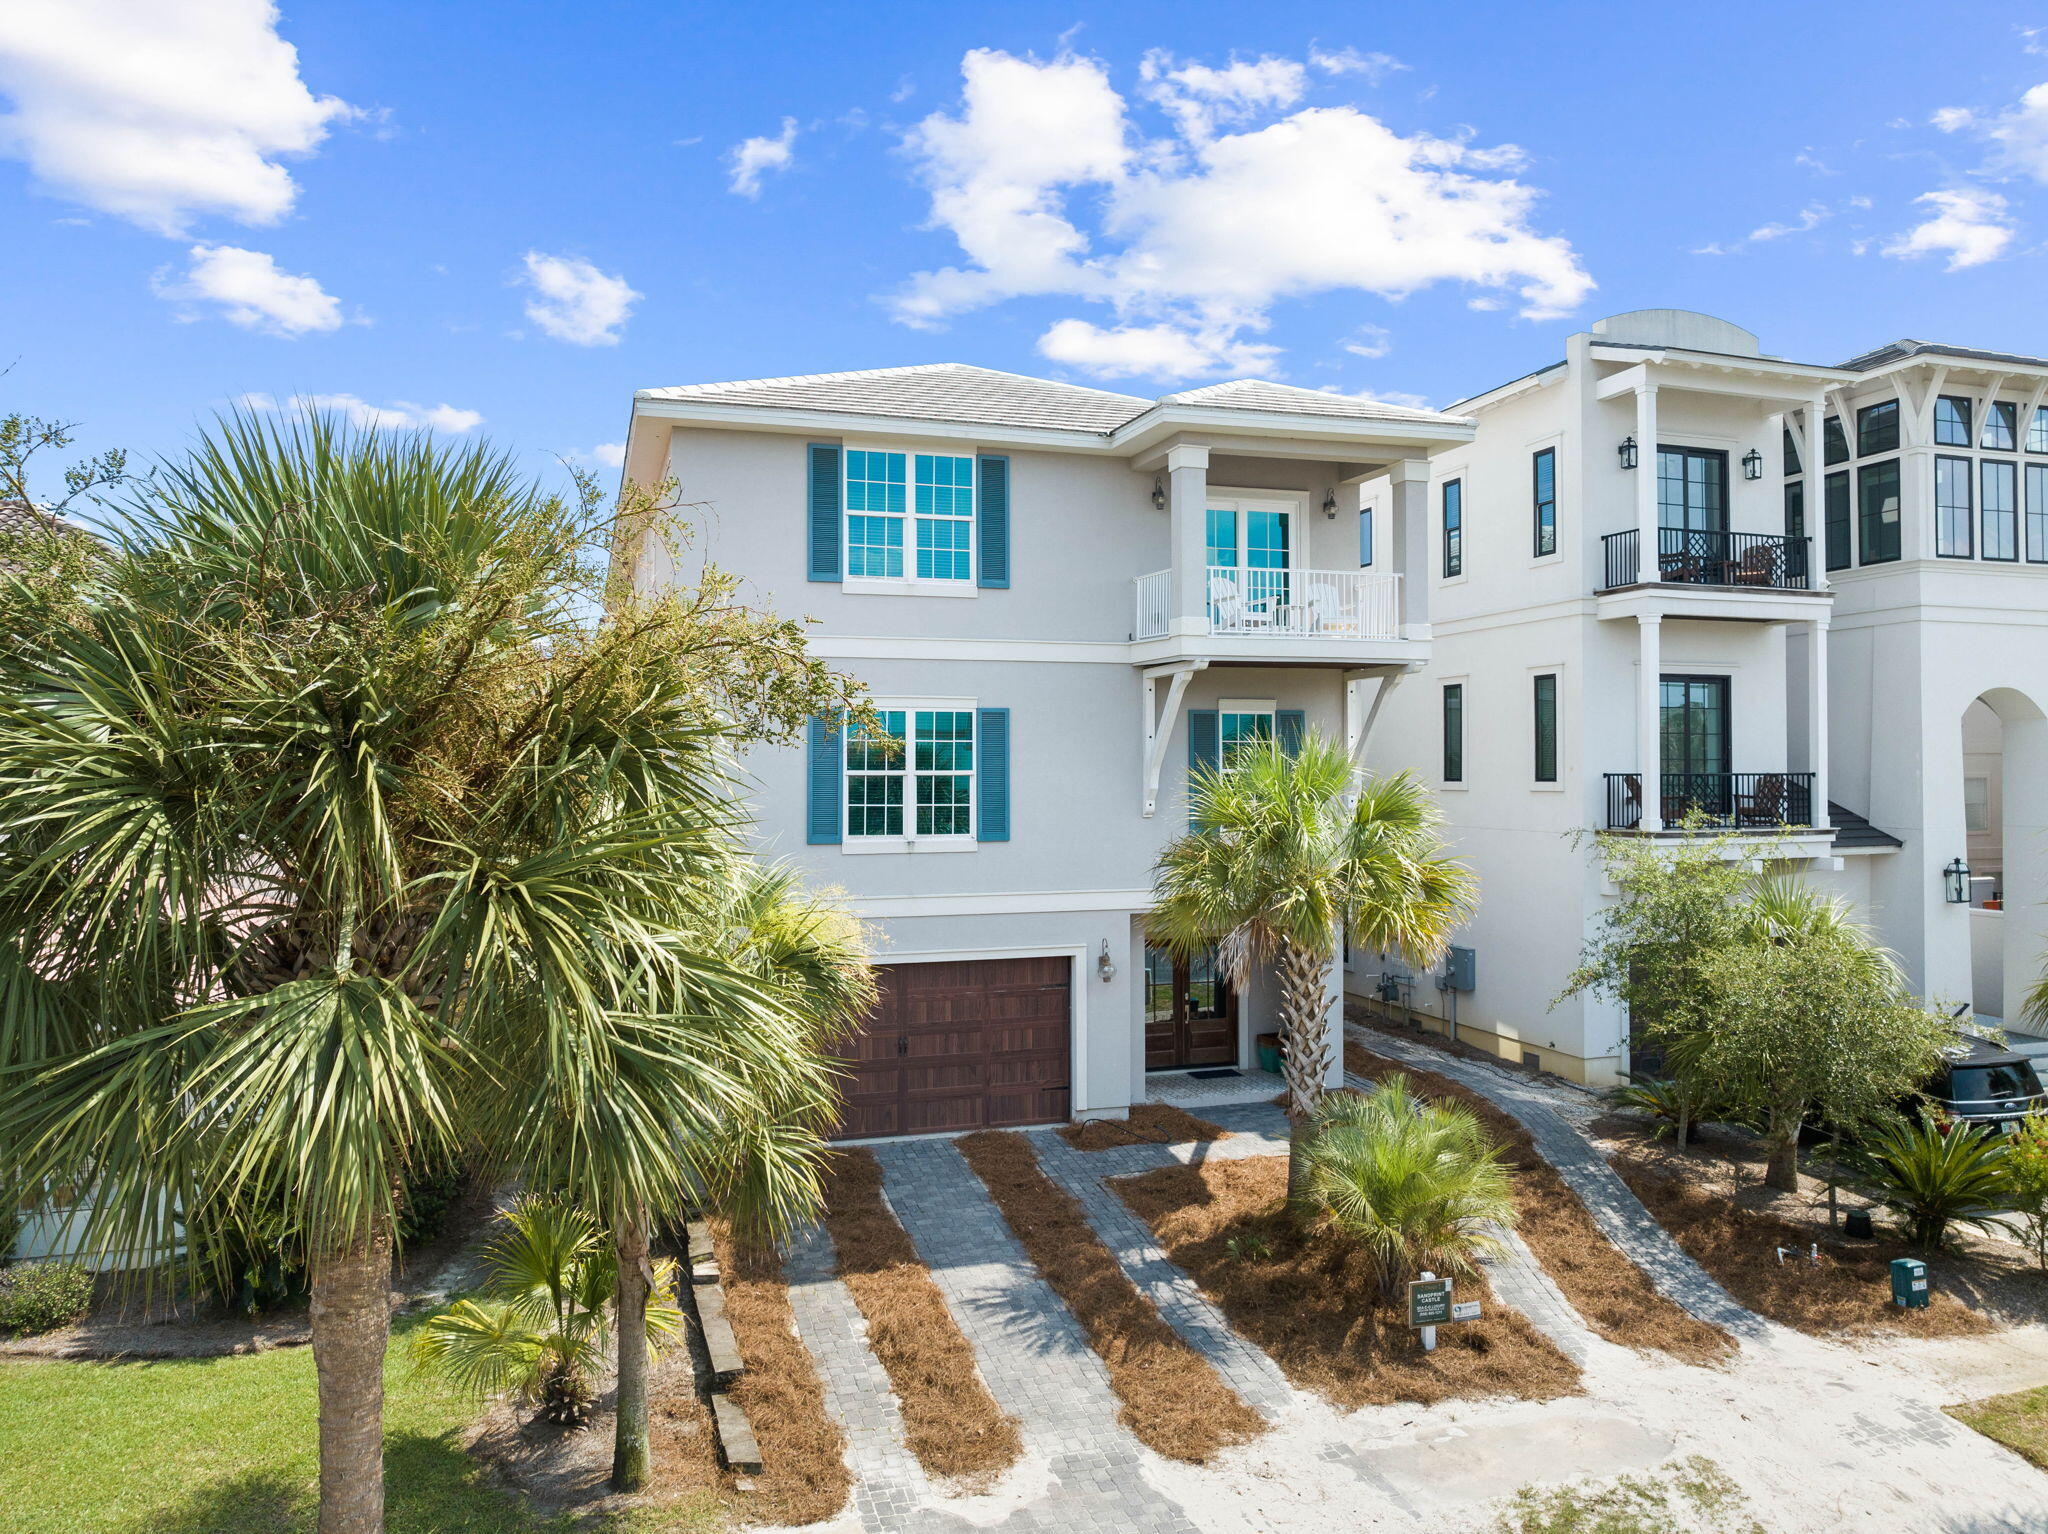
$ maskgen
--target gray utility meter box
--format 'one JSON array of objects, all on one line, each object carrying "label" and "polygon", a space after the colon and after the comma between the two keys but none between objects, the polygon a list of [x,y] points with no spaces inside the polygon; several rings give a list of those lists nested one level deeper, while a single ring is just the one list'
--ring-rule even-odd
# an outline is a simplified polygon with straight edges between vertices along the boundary
[{"label": "gray utility meter box", "polygon": [[1451,946],[1448,951],[1439,983],[1439,989],[1470,993],[1476,988],[1476,951],[1469,947]]}]

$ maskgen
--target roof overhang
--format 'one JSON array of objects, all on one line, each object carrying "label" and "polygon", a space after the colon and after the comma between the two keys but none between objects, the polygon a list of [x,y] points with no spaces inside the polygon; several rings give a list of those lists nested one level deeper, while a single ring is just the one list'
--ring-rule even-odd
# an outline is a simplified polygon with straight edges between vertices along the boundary
[{"label": "roof overhang", "polygon": [[1832,389],[1852,384],[1864,376],[1841,368],[1761,358],[1733,358],[1724,354],[1690,352],[1673,347],[1656,350],[1595,346],[1589,351],[1592,362],[1627,364],[1621,370],[1601,378],[1595,387],[1596,397],[1605,400],[1634,392],[1645,383],[1676,390],[1737,396],[1773,404],[1805,404]]},{"label": "roof overhang", "polygon": [[1110,433],[817,410],[704,403],[687,399],[654,398],[636,394],[633,421],[666,422],[676,427],[952,441],[1139,459],[1176,437],[1200,437],[1215,449],[1259,456],[1299,456],[1356,461],[1418,456],[1472,439],[1474,423],[1462,418],[1381,419],[1177,404],[1155,405]]}]

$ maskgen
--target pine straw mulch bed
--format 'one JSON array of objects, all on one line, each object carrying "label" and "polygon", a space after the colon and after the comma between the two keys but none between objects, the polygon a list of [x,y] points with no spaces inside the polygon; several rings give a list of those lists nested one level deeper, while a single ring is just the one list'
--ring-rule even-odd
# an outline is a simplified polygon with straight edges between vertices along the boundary
[{"label": "pine straw mulch bed", "polygon": [[1376,1081],[1393,1074],[1406,1074],[1426,1096],[1467,1106],[1499,1145],[1514,1172],[1513,1187],[1518,1232],[1579,1314],[1598,1335],[1621,1346],[1659,1351],[1687,1364],[1710,1364],[1731,1356],[1736,1344],[1725,1332],[1695,1317],[1657,1290],[1643,1270],[1609,1241],[1559,1172],[1540,1154],[1527,1130],[1511,1115],[1476,1092],[1435,1073],[1406,1066],[1374,1054],[1354,1041],[1344,1045],[1345,1069],[1352,1074]]},{"label": "pine straw mulch bed", "polygon": [[1265,1430],[1265,1421],[1227,1386],[1208,1361],[1171,1328],[1136,1288],[1094,1231],[1077,1201],[1045,1175],[1028,1140],[1014,1132],[984,1131],[956,1142],[1043,1278],[1063,1300],[1106,1365],[1119,1405],[1119,1420],[1143,1443],[1166,1458],[1202,1464],[1223,1448],[1249,1440]]},{"label": "pine straw mulch bed", "polygon": [[1370,1257],[1353,1245],[1305,1232],[1286,1207],[1286,1157],[1264,1156],[1165,1168],[1112,1183],[1133,1212],[1148,1223],[1170,1259],[1190,1274],[1239,1332],[1270,1355],[1292,1383],[1347,1409],[1405,1401],[1427,1405],[1450,1399],[1513,1398],[1548,1401],[1577,1391],[1579,1368],[1518,1312],[1497,1302],[1483,1276],[1459,1280],[1456,1297],[1485,1305],[1483,1320],[1443,1328],[1437,1351],[1425,1354],[1397,1304],[1383,1299]]},{"label": "pine straw mulch bed", "polygon": [[1019,1459],[1022,1445],[1017,1426],[995,1403],[977,1369],[973,1353],[911,1241],[882,1195],[882,1168],[867,1150],[853,1149],[836,1152],[827,1167],[825,1223],[837,1252],[837,1270],[867,1322],[869,1345],[889,1375],[901,1408],[907,1443],[929,1474],[982,1488]]},{"label": "pine straw mulch bed", "polygon": [[1057,1132],[1069,1145],[1080,1151],[1105,1150],[1140,1144],[1206,1143],[1228,1138],[1228,1132],[1217,1125],[1197,1117],[1170,1103],[1147,1103],[1132,1107],[1125,1120],[1097,1119],[1062,1126]]},{"label": "pine straw mulch bed", "polygon": [[[1740,1137],[1709,1127],[1690,1153],[1653,1139],[1641,1121],[1610,1115],[1594,1124],[1595,1135],[1618,1174],[1683,1250],[1748,1309],[1808,1335],[1955,1336],[1989,1332],[2008,1319],[2041,1319],[2048,1286],[2016,1248],[1995,1250],[1986,1245],[1929,1259],[1933,1296],[1928,1309],[1903,1309],[1890,1302],[1889,1261],[1917,1252],[1893,1237],[1853,1241],[1830,1228],[1820,1183],[1807,1179],[1800,1195],[1777,1194],[1762,1186],[1762,1155]],[[1724,1149],[1722,1158],[1703,1153],[1698,1144]],[[1819,1264],[1808,1261],[1813,1245],[1819,1246]],[[1781,1265],[1776,1248],[1789,1248]]]},{"label": "pine straw mulch bed", "polygon": [[797,1332],[778,1253],[768,1244],[737,1241],[716,1221],[713,1226],[726,1311],[746,1367],[728,1394],[747,1416],[759,1445],[764,1472],[754,1478],[741,1509],[751,1522],[800,1525],[833,1517],[846,1503],[850,1488],[841,1429],[826,1411],[824,1391],[812,1357]]}]

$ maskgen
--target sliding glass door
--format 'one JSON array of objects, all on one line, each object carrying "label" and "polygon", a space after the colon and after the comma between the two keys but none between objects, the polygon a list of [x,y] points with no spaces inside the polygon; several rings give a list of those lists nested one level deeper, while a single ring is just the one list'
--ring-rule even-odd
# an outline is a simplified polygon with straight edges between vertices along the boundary
[{"label": "sliding glass door", "polygon": [[1715,818],[1731,814],[1730,685],[1727,676],[1665,676],[1661,678],[1661,758],[1665,820],[1676,821],[1694,807]]}]

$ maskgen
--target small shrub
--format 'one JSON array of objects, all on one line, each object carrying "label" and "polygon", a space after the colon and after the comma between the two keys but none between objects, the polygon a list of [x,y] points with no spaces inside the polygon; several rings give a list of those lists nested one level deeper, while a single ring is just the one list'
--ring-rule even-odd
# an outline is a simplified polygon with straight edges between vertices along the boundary
[{"label": "small shrub", "polygon": [[1226,1249],[1232,1260],[1239,1262],[1270,1262],[1274,1257],[1274,1246],[1266,1236],[1255,1234],[1229,1236],[1226,1242]]},{"label": "small shrub", "polygon": [[1900,1220],[1909,1241],[1922,1250],[1935,1251],[1946,1243],[1952,1226],[1967,1226],[1982,1230],[1997,1229],[2013,1208],[2003,1143],[1985,1130],[1923,1118],[1911,1123],[1896,1123],[1877,1129],[1844,1153],[1843,1161],[1867,1186],[1874,1199]]},{"label": "small shrub", "polygon": [[81,1264],[65,1262],[35,1262],[21,1264],[0,1272],[0,1334],[13,1337],[34,1335],[74,1323],[83,1317],[93,1301],[94,1275]]}]

